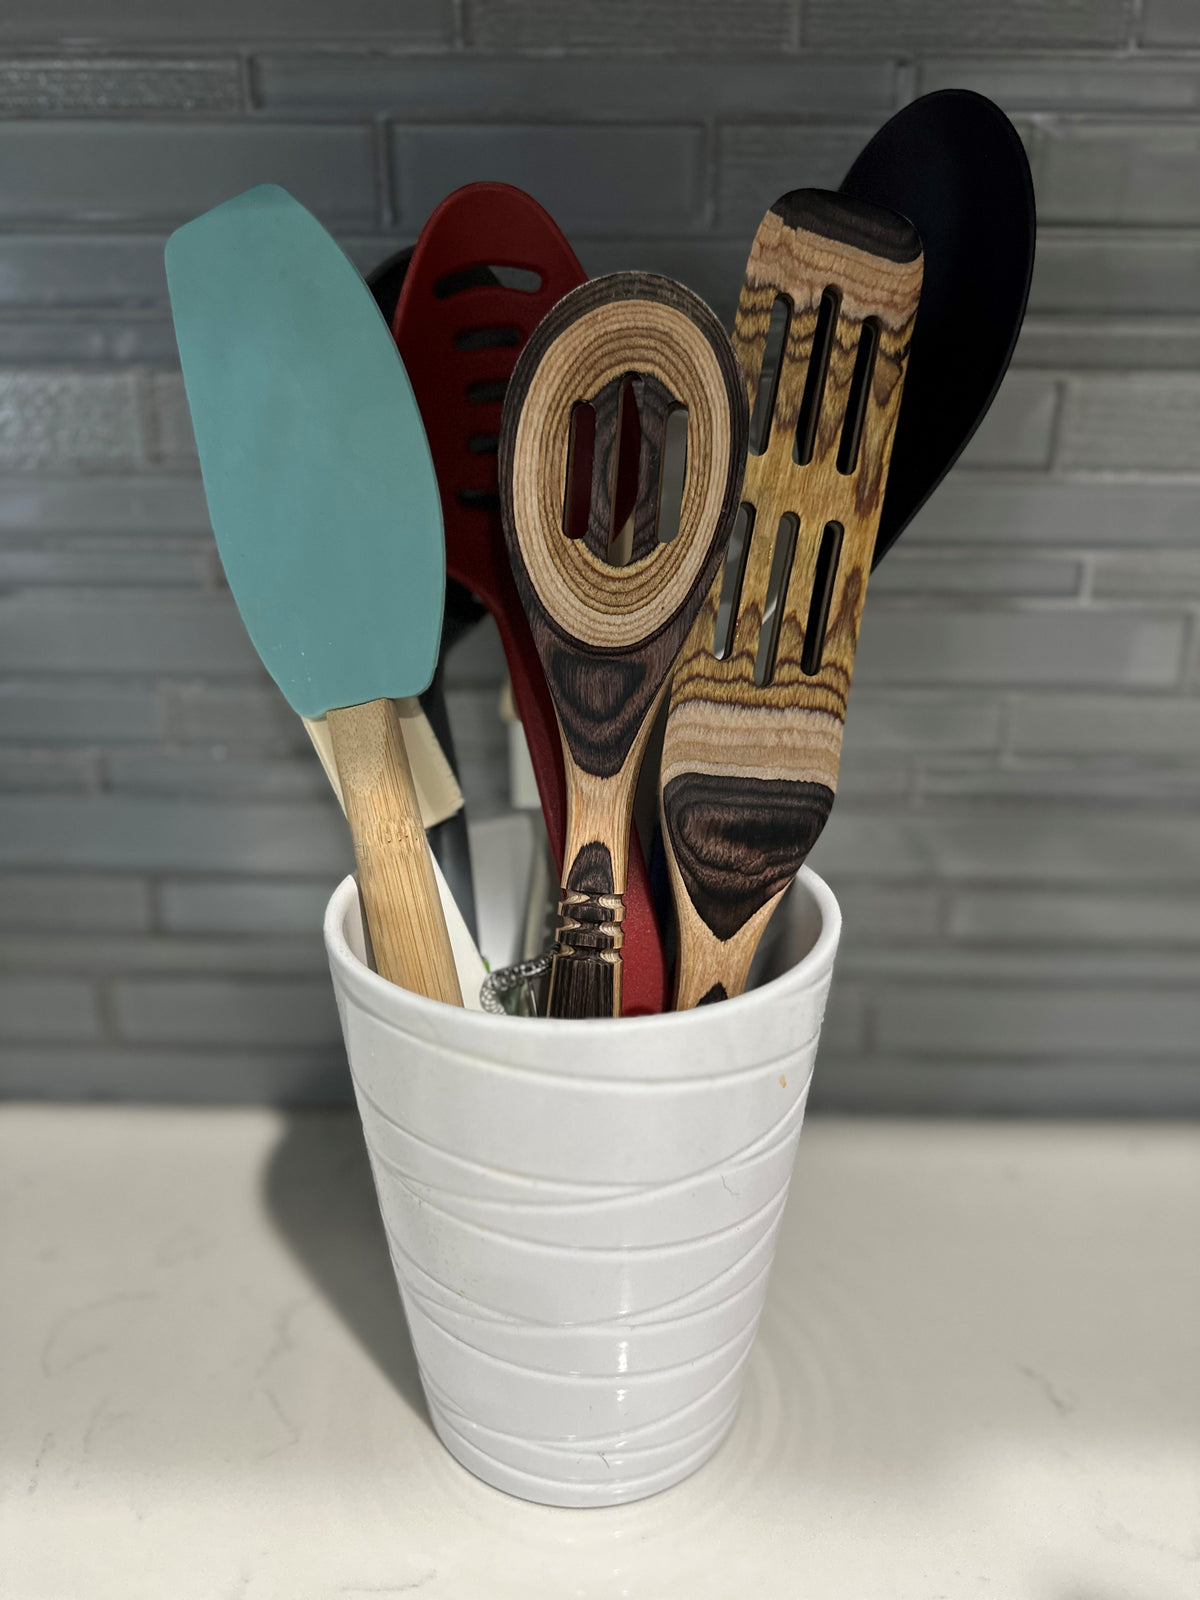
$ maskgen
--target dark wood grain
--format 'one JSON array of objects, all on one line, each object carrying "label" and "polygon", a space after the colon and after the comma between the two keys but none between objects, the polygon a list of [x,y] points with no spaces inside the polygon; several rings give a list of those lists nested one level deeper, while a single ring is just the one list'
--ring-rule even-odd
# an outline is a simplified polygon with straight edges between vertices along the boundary
[{"label": "dark wood grain", "polygon": [[[709,308],[682,286],[652,275],[629,273],[596,280],[569,294],[540,324],[516,364],[505,403],[499,453],[502,512],[515,580],[547,679],[561,730],[570,799],[559,936],[550,1004],[552,1015],[620,1014],[623,904],[633,792],[648,733],[681,645],[718,573],[736,510],[746,443],[747,413],[743,381],[727,337]],[[625,566],[610,564],[617,453],[631,376],[644,394],[633,554]],[[568,539],[563,524],[571,413],[582,402],[596,412],[596,443],[586,538]],[[675,404],[688,408],[688,464],[679,531],[668,545],[656,540],[664,419]],[[566,964],[608,967],[589,976],[558,971]],[[602,849],[608,858],[607,876],[598,866]]]},{"label": "dark wood grain", "polygon": [[[841,742],[862,610],[921,283],[921,252],[915,229],[903,218],[835,194],[808,190],[785,195],[765,216],[751,248],[732,338],[751,404],[757,397],[774,305],[781,296],[789,308],[769,430],[760,452],[749,456],[742,493],[753,517],[731,649],[718,661],[713,650],[721,581],[714,584],[681,652],[674,676],[663,750],[661,789],[664,835],[679,930],[676,1005],[687,1006],[740,993],[762,928],[825,825],[836,791]],[[765,682],[755,681],[777,535],[783,520],[799,521],[790,571],[780,601],[773,671]],[[828,339],[818,339],[822,302],[831,296],[837,312]],[[802,416],[806,392],[822,396],[815,418]],[[814,591],[818,569],[833,571],[829,594]],[[826,359],[823,383],[812,362]]]}]

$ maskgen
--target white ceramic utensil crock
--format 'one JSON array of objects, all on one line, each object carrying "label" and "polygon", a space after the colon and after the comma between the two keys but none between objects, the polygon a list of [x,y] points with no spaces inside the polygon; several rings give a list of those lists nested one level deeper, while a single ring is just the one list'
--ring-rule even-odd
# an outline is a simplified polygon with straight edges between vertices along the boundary
[{"label": "white ceramic utensil crock", "polygon": [[357,891],[348,877],[329,901],[324,932],[353,1080],[391,1252],[434,1427],[450,1452],[481,1480],[527,1500],[563,1506],[605,1506],[650,1495],[686,1477],[716,1449],[733,1419],[762,1304],[804,1112],[840,929],[840,913],[829,887],[806,867],[774,919],[774,963],[784,971],[733,1000],[688,1011],[633,1019],[572,1021],[502,1017],[450,1007],[396,987],[365,967]]}]

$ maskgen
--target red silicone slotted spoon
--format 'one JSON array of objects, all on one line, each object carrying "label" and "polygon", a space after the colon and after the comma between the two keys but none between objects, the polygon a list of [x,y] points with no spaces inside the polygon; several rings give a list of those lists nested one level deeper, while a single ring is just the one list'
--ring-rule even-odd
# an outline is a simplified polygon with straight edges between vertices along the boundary
[{"label": "red silicone slotted spoon", "polygon": [[[392,329],[420,408],[442,493],[447,574],[477,595],[495,618],[507,660],[516,705],[525,731],[556,866],[561,870],[565,835],[565,783],[560,732],[542,668],[514,581],[500,518],[496,452],[504,393],[518,354],[545,312],[587,277],[566,240],[546,211],[526,193],[502,183],[475,183],[454,191],[431,214],[415,247],[396,306]],[[626,894],[624,1015],[659,1012],[665,1004],[665,965],[643,856],[635,835],[632,841]]]}]

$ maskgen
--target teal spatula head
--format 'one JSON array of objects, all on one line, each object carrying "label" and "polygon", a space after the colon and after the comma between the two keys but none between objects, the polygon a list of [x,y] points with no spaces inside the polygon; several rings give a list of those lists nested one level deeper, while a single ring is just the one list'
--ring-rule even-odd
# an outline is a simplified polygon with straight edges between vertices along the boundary
[{"label": "teal spatula head", "polygon": [[428,685],[436,665],[444,600],[445,562],[439,491],[416,401],[389,331],[358,271],[315,218],[280,187],[269,185],[250,190],[178,229],[165,246],[168,286],[209,511],[226,575],[251,639],[293,709],[306,718],[377,699],[416,695]]}]

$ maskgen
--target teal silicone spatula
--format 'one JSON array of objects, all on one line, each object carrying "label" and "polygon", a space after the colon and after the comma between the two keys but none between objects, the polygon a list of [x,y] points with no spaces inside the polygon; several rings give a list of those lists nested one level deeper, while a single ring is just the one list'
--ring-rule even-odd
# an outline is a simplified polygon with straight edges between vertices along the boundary
[{"label": "teal silicone spatula", "polygon": [[403,987],[458,1005],[462,999],[393,699],[419,694],[430,681],[437,658],[444,596],[445,564],[439,492],[420,416],[398,352],[362,278],[320,224],[282,188],[262,185],[210,211],[173,233],[165,248],[168,286],[210,517],[229,585],[260,658],[296,712],[307,718],[326,716],[355,850],[361,893],[378,972]]}]

